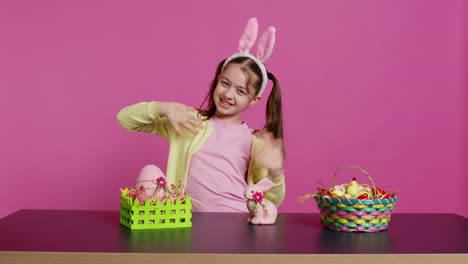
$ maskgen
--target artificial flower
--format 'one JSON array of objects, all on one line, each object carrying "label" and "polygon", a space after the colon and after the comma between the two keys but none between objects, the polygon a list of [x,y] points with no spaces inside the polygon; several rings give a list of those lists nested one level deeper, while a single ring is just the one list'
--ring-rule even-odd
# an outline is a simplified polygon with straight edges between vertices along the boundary
[{"label": "artificial flower", "polygon": [[157,183],[157,186],[160,188],[165,188],[167,184],[165,177],[160,177],[156,179]]},{"label": "artificial flower", "polygon": [[255,192],[253,195],[253,200],[258,203],[261,203],[262,202],[264,197],[262,192]]},{"label": "artificial flower", "polygon": [[127,188],[123,189],[120,189],[122,194],[127,195],[129,193],[129,189]]}]

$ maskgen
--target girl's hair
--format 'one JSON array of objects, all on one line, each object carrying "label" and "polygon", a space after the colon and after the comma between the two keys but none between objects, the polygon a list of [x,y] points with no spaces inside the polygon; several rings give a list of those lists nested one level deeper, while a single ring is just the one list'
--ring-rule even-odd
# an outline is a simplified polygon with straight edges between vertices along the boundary
[{"label": "girl's hair", "polygon": [[[282,108],[280,88],[279,82],[274,75],[268,72],[267,76],[273,83],[273,87],[268,99],[266,107],[266,127],[268,131],[272,132],[275,138],[283,138]],[[259,93],[262,81],[262,74],[260,69],[256,62],[247,57],[239,57],[231,60],[228,65],[232,63],[240,64],[242,70],[247,77],[247,81],[248,85],[254,87],[255,94],[252,95],[255,96]],[[209,92],[205,98],[199,110],[202,115],[206,116],[207,119],[211,118],[216,112],[216,107],[213,96],[215,90],[218,82],[218,78],[221,73],[222,67],[225,61],[225,59],[218,64],[214,78],[211,83]],[[202,109],[202,106],[208,101],[207,109]],[[253,73],[258,78],[253,78]]]}]

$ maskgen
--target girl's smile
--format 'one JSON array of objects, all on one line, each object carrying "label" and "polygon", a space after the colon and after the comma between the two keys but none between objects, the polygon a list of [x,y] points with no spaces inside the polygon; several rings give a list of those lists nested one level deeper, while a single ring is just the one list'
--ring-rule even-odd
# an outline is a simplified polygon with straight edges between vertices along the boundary
[{"label": "girl's smile", "polygon": [[228,107],[233,106],[233,104],[226,102],[221,98],[220,97],[220,102],[221,102],[220,106],[224,108],[230,108]]}]

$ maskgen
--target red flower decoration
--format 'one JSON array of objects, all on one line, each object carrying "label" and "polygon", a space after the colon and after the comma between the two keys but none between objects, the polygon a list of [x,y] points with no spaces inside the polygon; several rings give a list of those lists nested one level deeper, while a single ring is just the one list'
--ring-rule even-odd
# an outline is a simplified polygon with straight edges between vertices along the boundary
[{"label": "red flower decoration", "polygon": [[262,202],[264,197],[262,192],[255,192],[253,195],[253,200],[256,202],[260,202],[258,203]]},{"label": "red flower decoration", "polygon": [[167,184],[166,179],[164,177],[160,177],[156,179],[157,186],[161,188],[165,188]]}]

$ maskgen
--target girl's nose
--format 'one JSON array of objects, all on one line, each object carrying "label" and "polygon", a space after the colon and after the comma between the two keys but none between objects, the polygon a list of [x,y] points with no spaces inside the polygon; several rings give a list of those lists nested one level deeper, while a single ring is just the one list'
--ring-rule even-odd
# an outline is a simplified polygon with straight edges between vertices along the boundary
[{"label": "girl's nose", "polygon": [[233,96],[234,91],[233,87],[231,87],[225,91],[224,96],[227,98],[232,98]]}]

